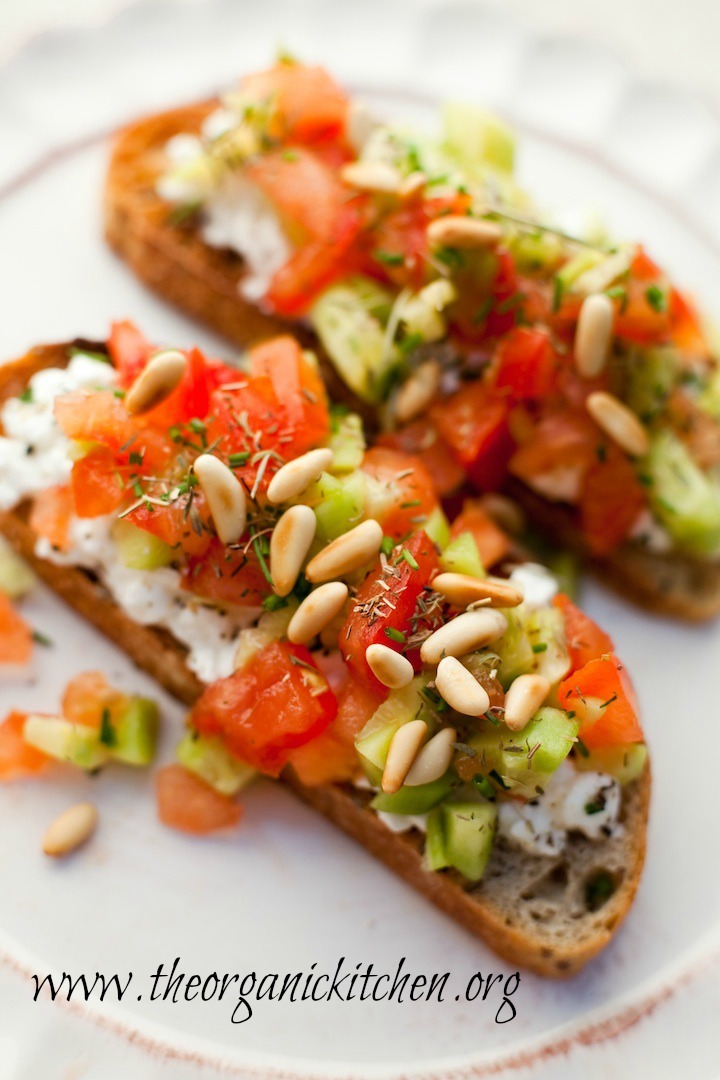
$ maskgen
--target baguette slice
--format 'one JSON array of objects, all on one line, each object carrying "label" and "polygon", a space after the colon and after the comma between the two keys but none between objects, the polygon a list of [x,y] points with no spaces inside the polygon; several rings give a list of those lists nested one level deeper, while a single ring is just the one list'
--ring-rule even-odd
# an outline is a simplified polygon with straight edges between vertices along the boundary
[{"label": "baguette slice", "polygon": [[[170,138],[179,133],[198,133],[205,117],[220,103],[215,100],[163,113],[137,122],[119,134],[111,157],[105,195],[105,228],[107,241],[143,281],[164,298],[240,347],[287,329],[309,341],[307,331],[266,314],[242,298],[237,287],[243,275],[243,262],[235,253],[212,248],[203,242],[192,220],[181,226],[172,223],[171,207],[156,194],[156,182],[168,163],[163,149]],[[591,557],[569,510],[539,498],[523,485],[516,485],[515,492],[533,520],[557,546],[573,549],[616,591],[652,612],[700,622],[720,613],[720,565],[682,555],[651,552],[639,544],[628,542],[605,560]],[[337,400],[346,400],[349,392],[327,361],[322,368],[331,396]],[[368,419],[367,406],[354,401],[354,406]]]},{"label": "baguette slice", "polygon": [[[563,855],[552,858],[529,856],[498,841],[482,882],[472,886],[454,871],[427,872],[422,865],[423,837],[417,829],[401,834],[391,832],[368,806],[372,794],[345,784],[307,788],[288,770],[283,778],[301,797],[509,962],[545,976],[564,977],[576,973],[609,942],[629,910],[638,885],[644,860],[651,776],[647,767],[640,779],[624,788],[621,834],[599,845],[573,834]],[[58,566],[35,555],[35,535],[29,524],[29,502],[0,515],[0,529],[49,586],[182,702],[191,706],[204,688],[185,663],[186,651],[168,632],[136,624],[118,607],[94,576],[81,569]],[[36,348],[19,360],[0,368],[0,404],[21,392],[32,375],[42,368],[65,365],[70,345],[104,352],[104,344],[79,340],[72,343]],[[596,911],[587,900],[588,885],[600,874],[609,875],[615,891]]]}]

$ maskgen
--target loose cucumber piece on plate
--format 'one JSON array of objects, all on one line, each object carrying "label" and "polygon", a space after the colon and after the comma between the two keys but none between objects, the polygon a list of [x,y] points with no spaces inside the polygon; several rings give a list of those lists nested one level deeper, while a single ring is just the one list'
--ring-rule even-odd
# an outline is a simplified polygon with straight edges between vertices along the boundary
[{"label": "loose cucumber piece on plate", "polygon": [[187,731],[176,749],[176,757],[179,763],[202,779],[222,795],[234,796],[257,775],[256,771],[229,753],[219,738],[203,736],[193,731]]},{"label": "loose cucumber piece on plate", "polygon": [[24,722],[23,735],[25,742],[54,759],[72,764],[87,771],[93,771],[106,764],[110,760],[111,754],[110,749],[100,741],[101,729],[73,723],[63,718],[33,715],[29,715]]},{"label": "loose cucumber piece on plate", "polygon": [[151,763],[155,756],[159,727],[159,712],[155,702],[145,698],[131,697],[124,710],[113,726],[110,750],[113,758],[126,764],[136,766],[145,766]]},{"label": "loose cucumber piece on plate", "polygon": [[493,802],[468,802],[466,803],[445,803],[441,808],[443,816],[445,854],[448,864],[456,868],[469,880],[475,882],[482,878],[492,851],[497,824],[497,808]]}]

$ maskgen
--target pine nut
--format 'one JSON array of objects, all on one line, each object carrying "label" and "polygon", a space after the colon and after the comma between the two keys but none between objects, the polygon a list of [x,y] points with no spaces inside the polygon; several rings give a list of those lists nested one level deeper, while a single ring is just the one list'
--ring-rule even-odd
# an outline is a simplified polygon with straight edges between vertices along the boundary
[{"label": "pine nut", "polygon": [[523,594],[510,585],[490,579],[480,579],[464,574],[446,572],[435,577],[431,583],[431,588],[442,595],[453,605],[463,608],[483,600],[490,600],[490,607],[497,608],[515,607],[523,601]]},{"label": "pine nut", "polygon": [[550,684],[547,678],[538,674],[524,674],[517,677],[511,684],[505,696],[504,709],[504,722],[511,731],[518,731],[522,730],[545,701],[550,690]]},{"label": "pine nut", "polygon": [[427,638],[421,647],[421,659],[427,664],[438,664],[444,656],[458,657],[490,643],[503,635],[507,628],[507,620],[499,611],[484,609],[461,614],[446,623]]},{"label": "pine nut", "polygon": [[526,524],[525,516],[519,505],[513,500],[499,493],[486,493],[481,497],[480,502],[482,508],[497,525],[512,536],[520,536],[525,532]]},{"label": "pine nut", "polygon": [[402,654],[381,643],[374,643],[367,647],[365,655],[369,666],[377,678],[383,685],[392,689],[399,689],[406,686],[411,682],[414,675],[414,670],[409,660]]},{"label": "pine nut", "polygon": [[442,729],[421,748],[405,779],[405,786],[418,786],[435,781],[446,773],[452,761],[455,749],[453,745],[457,740],[457,731],[453,728],[447,727]]},{"label": "pine nut", "polygon": [[586,408],[599,427],[622,449],[631,456],[643,456],[649,450],[649,436],[646,429],[636,415],[614,395],[599,390],[589,395],[586,402]]},{"label": "pine nut", "polygon": [[427,238],[431,248],[445,247],[469,249],[495,247],[503,237],[502,229],[497,223],[461,215],[446,215],[433,220],[427,227]]},{"label": "pine nut", "polygon": [[423,720],[412,720],[400,727],[393,737],[389,747],[381,782],[382,791],[388,794],[394,794],[401,788],[427,734],[427,726]]},{"label": "pine nut", "polygon": [[281,597],[287,596],[292,590],[315,537],[317,520],[313,511],[310,507],[301,504],[289,508],[278,520],[270,538],[270,567],[274,592]]},{"label": "pine nut", "polygon": [[368,160],[360,160],[344,165],[341,170],[341,177],[344,182],[360,191],[382,194],[398,194],[401,190],[403,178],[400,172],[393,166],[385,162]]},{"label": "pine nut", "polygon": [[401,182],[398,194],[403,199],[408,199],[424,188],[427,182],[427,177],[423,171],[415,170],[405,177]]},{"label": "pine nut", "polygon": [[345,582],[333,581],[321,585],[310,593],[302,602],[289,623],[287,634],[289,640],[296,644],[307,644],[329,624],[341,610],[347,599],[349,591]]},{"label": "pine nut", "polygon": [[399,388],[395,402],[395,416],[399,423],[403,424],[409,422],[423,412],[433,400],[440,385],[442,370],[440,365],[436,360],[430,359],[419,366]]},{"label": "pine nut", "polygon": [[61,814],[50,826],[46,831],[43,843],[43,850],[45,854],[55,857],[62,857],[72,852],[88,840],[96,829],[98,818],[97,808],[92,803],[80,803],[73,806]]},{"label": "pine nut", "polygon": [[600,374],[605,367],[608,359],[613,334],[614,308],[610,297],[602,293],[589,296],[583,301],[578,319],[574,344],[574,354],[576,367],[580,375],[586,378],[592,378]]},{"label": "pine nut", "polygon": [[435,682],[437,690],[450,707],[461,714],[469,716],[480,716],[487,712],[490,702],[486,690],[462,664],[459,660],[452,656],[445,656],[438,664]]},{"label": "pine nut", "polygon": [[274,504],[278,504],[288,501],[305,491],[309,485],[318,479],[323,471],[327,469],[332,462],[333,454],[329,448],[320,448],[306,453],[282,466],[272,478],[268,487],[267,496],[269,501]]},{"label": "pine nut", "polygon": [[193,469],[208,505],[218,537],[225,545],[238,542],[245,531],[247,514],[245,490],[233,472],[218,458],[210,454],[202,454],[193,463]]},{"label": "pine nut", "polygon": [[383,537],[382,527],[376,520],[371,519],[361,523],[336,539],[311,559],[306,568],[306,576],[313,583],[323,582],[346,575],[363,566],[379,552]]},{"label": "pine nut", "polygon": [[167,398],[176,388],[182,379],[187,366],[187,360],[184,354],[176,350],[167,350],[153,356],[139,374],[127,391],[124,401],[129,414],[137,415],[150,411]]}]

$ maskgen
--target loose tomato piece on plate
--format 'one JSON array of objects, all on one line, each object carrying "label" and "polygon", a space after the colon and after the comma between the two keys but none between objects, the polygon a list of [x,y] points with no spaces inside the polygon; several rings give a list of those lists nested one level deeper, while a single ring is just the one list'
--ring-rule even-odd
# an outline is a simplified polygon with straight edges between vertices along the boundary
[{"label": "loose tomato piece on plate", "polygon": [[[368,645],[380,643],[399,652],[404,650],[406,639],[414,632],[413,619],[421,596],[439,569],[438,556],[435,547],[425,533],[419,532],[395,549],[388,561],[391,571],[385,573],[380,562],[368,575],[356,594],[354,606],[338,636],[339,646],[355,677],[371,690],[381,694],[386,692],[369,667],[365,655]],[[383,602],[386,595],[391,603]],[[384,589],[383,584],[389,585],[389,590]]]},{"label": "loose tomato piece on plate", "polygon": [[219,539],[213,537],[204,553],[198,557],[191,557],[182,573],[181,582],[183,588],[205,598],[246,607],[259,607],[271,590],[252,548],[247,552],[226,547]]},{"label": "loose tomato piece on plate", "polygon": [[69,529],[74,507],[72,491],[69,486],[59,485],[45,490],[34,496],[30,517],[30,527],[36,535],[45,539],[57,550],[67,550],[69,543]]},{"label": "loose tomato piece on plate", "polygon": [[222,735],[229,750],[246,763],[266,774],[277,776],[288,760],[291,752],[322,733],[336,716],[337,702],[324,677],[313,663],[311,655],[306,648],[285,643],[273,643],[265,648],[244,668],[208,687],[192,711],[192,723],[201,733]]},{"label": "loose tomato piece on plate", "polygon": [[466,532],[470,533],[476,543],[482,564],[486,568],[490,568],[502,559],[510,550],[512,543],[509,537],[489,516],[478,502],[471,500],[466,500],[462,511],[454,520],[451,527],[451,535],[453,539]]},{"label": "loose tomato piece on plate", "polygon": [[32,632],[25,622],[15,609],[7,596],[0,592],[0,664],[15,665],[28,664],[32,654]]},{"label": "loose tomato piece on plate", "polygon": [[67,685],[62,700],[62,715],[68,720],[76,724],[99,729],[102,724],[103,713],[108,709],[112,721],[118,719],[126,705],[127,699],[125,695],[111,687],[102,673],[96,670],[77,674]]},{"label": "loose tomato piece on plate", "polygon": [[462,388],[450,398],[431,407],[430,414],[440,433],[472,480],[474,485],[481,490],[496,490],[505,478],[508,462],[513,452],[514,446],[508,427],[508,402],[492,389],[478,381]]},{"label": "loose tomato piece on plate", "polygon": [[261,107],[270,106],[270,131],[276,137],[311,143],[317,141],[340,138],[344,133],[348,110],[348,98],[324,68],[282,61],[271,69],[246,76],[242,82],[242,98]]},{"label": "loose tomato piece on plate", "polygon": [[593,659],[562,682],[558,691],[558,698],[562,708],[574,712],[581,722],[580,737],[585,745],[591,749],[619,744],[625,744],[643,741],[643,733],[638,717],[637,699],[629,677],[615,654],[607,654],[597,659]]},{"label": "loose tomato piece on plate", "polygon": [[606,555],[617,548],[627,537],[642,510],[647,504],[646,492],[637,477],[634,466],[622,451],[610,442],[605,448],[602,460],[596,460],[589,467],[584,477],[580,498],[580,512],[583,531],[590,550],[597,555]]},{"label": "loose tomato piece on plate", "polygon": [[172,828],[199,835],[234,827],[242,818],[242,806],[216,791],[201,779],[178,764],[172,764],[159,769],[155,776],[157,809],[160,822]]},{"label": "loose tomato piece on plate", "polygon": [[41,752],[25,742],[23,736],[24,725],[27,714],[13,710],[0,725],[0,781],[20,779],[43,772],[50,763],[51,759]]},{"label": "loose tomato piece on plate", "polygon": [[298,342],[287,335],[275,338],[253,349],[250,354],[250,371],[253,378],[265,378],[270,381],[281,411],[279,420],[285,448],[285,456],[299,455],[327,438],[330,429],[329,406],[324,384],[315,365],[304,354]]},{"label": "loose tomato piece on plate", "polygon": [[399,540],[422,527],[423,523],[438,505],[437,497],[429,471],[416,459],[399,451],[383,447],[374,447],[365,453],[361,467],[369,482],[366,493],[366,514],[380,522],[386,535]]},{"label": "loose tomato piece on plate", "polygon": [[612,653],[614,647],[611,638],[588,616],[571,602],[567,595],[560,593],[553,600],[553,606],[562,612],[564,618],[566,639],[572,667],[571,672],[583,667],[590,661],[599,658],[603,655]]},{"label": "loose tomato piece on plate", "polygon": [[396,431],[381,434],[376,442],[376,446],[386,447],[413,455],[420,460],[429,473],[438,495],[443,496],[449,495],[460,487],[465,478],[465,471],[455,458],[446,442],[440,435],[434,423],[427,417],[423,417]]},{"label": "loose tomato piece on plate", "polygon": [[525,400],[541,400],[555,391],[560,361],[546,331],[527,327],[519,327],[510,331],[498,344],[495,359],[495,383],[498,389],[507,392],[512,401]]}]

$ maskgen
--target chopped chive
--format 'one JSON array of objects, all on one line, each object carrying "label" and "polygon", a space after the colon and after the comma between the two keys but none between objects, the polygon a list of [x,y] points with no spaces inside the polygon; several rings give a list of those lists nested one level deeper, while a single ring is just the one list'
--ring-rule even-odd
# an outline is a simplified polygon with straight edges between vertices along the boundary
[{"label": "chopped chive", "polygon": [[229,455],[228,462],[231,469],[238,468],[246,464],[250,456],[249,450],[245,452],[240,452]]},{"label": "chopped chive", "polygon": [[28,387],[21,392],[18,399],[24,403],[29,403],[33,401],[33,393],[32,388]]},{"label": "chopped chive", "polygon": [[537,643],[532,646],[533,653],[541,653],[547,650],[548,646],[547,643]]},{"label": "chopped chive", "polygon": [[408,549],[404,548],[400,555],[400,559],[402,559],[415,571],[419,570],[419,565],[412,554]]},{"label": "chopped chive", "polygon": [[380,547],[380,551],[387,557],[389,557],[394,547],[394,543],[393,539],[387,536],[384,536]]},{"label": "chopped chive", "polygon": [[[590,752],[585,744],[578,735],[575,745],[581,756],[587,758],[590,756]],[[568,713],[568,718],[572,714]],[[574,712],[572,715],[574,716]]]},{"label": "chopped chive", "polygon": [[381,250],[376,250],[374,253],[374,258],[378,261],[386,265],[393,266],[398,266],[403,265],[405,258],[404,253],[398,253]]},{"label": "chopped chive", "polygon": [[493,307],[493,301],[492,297],[486,297],[476,310],[472,317],[472,321],[473,325],[477,325],[485,321],[489,315]]},{"label": "chopped chive", "polygon": [[473,783],[474,785],[484,797],[490,800],[494,800],[495,796],[495,791],[492,784],[487,777],[481,774],[478,774],[473,777]]},{"label": "chopped chive", "polygon": [[253,539],[252,544],[261,569],[266,579],[271,586],[273,585],[273,580],[266,562],[265,559],[261,542],[262,538],[255,536]]},{"label": "chopped chive", "polygon": [[489,711],[484,714],[484,719],[488,720],[491,723],[495,726],[499,726],[499,719],[493,716],[490,711]]},{"label": "chopped chive", "polygon": [[106,746],[113,747],[116,743],[116,736],[114,728],[112,724],[110,710],[107,708],[103,708],[101,717],[100,742]]},{"label": "chopped chive", "polygon": [[615,692],[609,699],[600,704],[600,708],[605,708],[617,700],[618,695]]},{"label": "chopped chive", "polygon": [[192,429],[191,430],[197,434],[203,434],[206,430],[206,424],[200,419],[195,417],[190,419],[188,426]]},{"label": "chopped chive", "polygon": [[405,644],[406,642],[406,635],[393,627],[386,627],[384,630],[385,636],[389,639],[398,643]]},{"label": "chopped chive", "polygon": [[129,463],[133,465],[141,465],[143,461],[143,452],[133,451],[129,455]]},{"label": "chopped chive", "polygon": [[665,292],[658,286],[654,284],[646,288],[645,297],[650,307],[655,311],[662,314],[667,308],[667,297]]},{"label": "chopped chive", "polygon": [[32,630],[32,637],[35,642],[44,647],[52,647],[54,643],[49,637],[36,629]]},{"label": "chopped chive", "polygon": [[584,808],[585,814],[592,815],[601,812],[605,809],[606,802],[604,798],[601,794],[597,799],[585,804]]},{"label": "chopped chive", "polygon": [[420,506],[422,501],[418,499],[419,500],[414,500],[406,502],[400,504],[400,509],[411,508],[415,507]]},{"label": "chopped chive", "polygon": [[562,304],[565,288],[563,281],[558,275],[554,279],[552,308],[553,312],[558,312],[560,309]]},{"label": "chopped chive", "polygon": [[605,903],[615,890],[615,884],[610,874],[603,870],[598,873],[586,883],[585,896],[587,907],[592,911],[598,910]]}]

